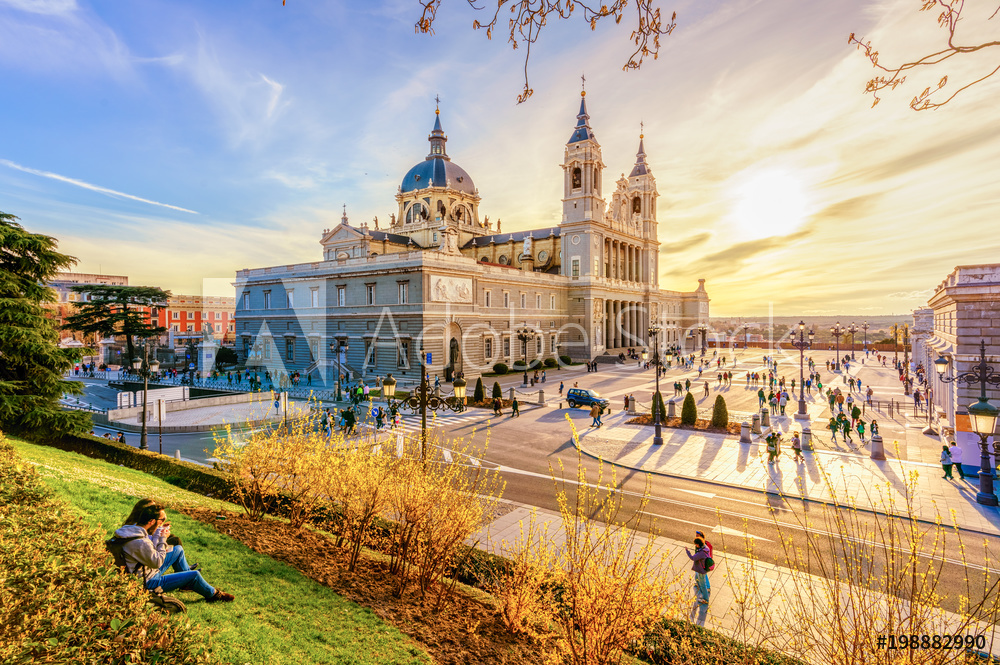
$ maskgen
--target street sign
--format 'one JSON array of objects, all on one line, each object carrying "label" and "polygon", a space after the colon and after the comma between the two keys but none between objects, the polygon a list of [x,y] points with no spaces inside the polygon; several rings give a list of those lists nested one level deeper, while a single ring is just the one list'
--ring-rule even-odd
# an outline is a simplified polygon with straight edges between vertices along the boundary
[{"label": "street sign", "polygon": [[426,363],[424,364],[431,365],[432,363],[432,355],[429,351],[426,355]]},{"label": "street sign", "polygon": [[158,418],[160,422],[161,422],[167,419],[167,411],[166,407],[167,401],[164,399],[158,399],[156,403],[157,405]]},{"label": "street sign", "polygon": [[370,415],[373,419],[374,418],[376,417],[379,411],[379,407],[372,407],[370,411]]}]

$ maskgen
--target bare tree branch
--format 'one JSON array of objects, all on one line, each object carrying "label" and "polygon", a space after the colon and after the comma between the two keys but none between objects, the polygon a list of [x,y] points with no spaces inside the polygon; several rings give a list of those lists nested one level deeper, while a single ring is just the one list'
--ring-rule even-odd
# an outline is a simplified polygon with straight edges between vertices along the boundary
[{"label": "bare tree branch", "polygon": [[[1000,45],[1000,41],[989,41],[977,44],[963,45],[958,43],[956,35],[965,5],[964,0],[922,0],[921,11],[941,10],[937,22],[947,33],[946,47],[937,51],[893,67],[886,67],[879,62],[879,52],[873,48],[870,41],[865,42],[853,33],[849,36],[849,44],[856,44],[875,68],[886,73],[870,79],[865,88],[865,94],[872,93],[874,107],[881,101],[880,92],[893,90],[905,82],[907,72],[939,65],[955,56],[967,55]],[[948,76],[944,75],[933,89],[929,87],[912,99],[909,105],[912,110],[919,111],[938,108],[952,101],[958,94],[996,74],[1000,69],[999,65],[986,74],[962,86],[942,101],[931,98],[944,89],[948,82]],[[1000,10],[999,6],[987,20],[993,19]]]}]

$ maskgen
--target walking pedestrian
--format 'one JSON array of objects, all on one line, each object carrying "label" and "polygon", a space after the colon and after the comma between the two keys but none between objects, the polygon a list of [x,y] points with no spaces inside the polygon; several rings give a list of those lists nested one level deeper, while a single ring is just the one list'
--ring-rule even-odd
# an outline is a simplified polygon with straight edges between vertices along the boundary
[{"label": "walking pedestrian", "polygon": [[592,418],[592,423],[591,427],[597,428],[601,426],[600,419],[600,411],[601,409],[599,405],[595,403],[592,407],[590,411],[590,415]]},{"label": "walking pedestrian", "polygon": [[495,416],[502,416],[502,403],[500,398],[495,397],[493,400],[493,412]]},{"label": "walking pedestrian", "polygon": [[511,408],[512,406],[511,418],[519,417],[519,404],[517,399],[515,395],[512,401]]},{"label": "walking pedestrian", "polygon": [[962,465],[962,452],[954,440],[950,444],[949,451],[953,464],[954,469],[958,471],[960,478],[964,480],[966,477]]},{"label": "walking pedestrian", "polygon": [[558,390],[559,396],[562,396],[564,388],[564,384],[561,380],[559,386],[559,392]]},{"label": "walking pedestrian", "polygon": [[692,569],[695,574],[695,581],[696,599],[699,604],[707,605],[709,601],[711,589],[707,574],[706,560],[710,559],[708,550],[705,546],[705,541],[699,537],[694,538],[695,550],[693,554],[688,548],[685,548],[688,558],[693,562]]},{"label": "walking pedestrian", "polygon": [[794,432],[791,441],[791,445],[793,452],[793,457],[795,461],[804,461],[801,451],[801,440],[798,432]]},{"label": "walking pedestrian", "polygon": [[708,381],[704,381],[704,397],[709,397],[710,393],[709,385]]},{"label": "walking pedestrian", "polygon": [[951,455],[949,447],[947,445],[943,445],[940,459],[944,472],[943,478],[951,480],[953,478],[952,473],[953,459]]}]

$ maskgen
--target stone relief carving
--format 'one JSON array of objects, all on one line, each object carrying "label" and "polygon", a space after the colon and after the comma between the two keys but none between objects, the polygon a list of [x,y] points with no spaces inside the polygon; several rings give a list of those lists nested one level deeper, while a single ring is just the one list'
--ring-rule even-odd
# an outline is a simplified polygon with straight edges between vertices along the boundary
[{"label": "stone relief carving", "polygon": [[472,278],[461,278],[435,275],[431,277],[431,300],[435,302],[465,303],[472,304]]}]

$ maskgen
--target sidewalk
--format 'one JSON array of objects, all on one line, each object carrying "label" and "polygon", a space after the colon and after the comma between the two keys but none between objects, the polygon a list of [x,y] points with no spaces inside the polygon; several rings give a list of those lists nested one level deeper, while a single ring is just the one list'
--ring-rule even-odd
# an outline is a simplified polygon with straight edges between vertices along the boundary
[{"label": "sidewalk", "polygon": [[[229,405],[209,406],[169,412],[167,420],[162,421],[164,428],[187,427],[203,427],[229,424],[239,427],[248,423],[253,425],[269,422],[276,422],[282,419],[282,414],[275,410],[272,400]],[[306,414],[310,406],[309,402],[288,400],[288,418],[295,418]],[[138,419],[131,417],[126,420],[118,421],[109,421],[109,425],[136,425]],[[148,423],[150,430],[155,432],[159,423],[153,413]]]},{"label": "sidewalk", "polygon": [[[663,563],[654,573],[673,577],[672,596],[685,599],[681,608],[693,623],[742,639],[752,639],[755,626],[765,635],[777,628],[783,641],[786,626],[793,625],[788,598],[794,593],[803,603],[830,604],[821,589],[832,591],[836,586],[813,576],[761,561],[752,561],[731,551],[743,551],[743,541],[737,537],[734,541],[721,536],[714,541],[716,568],[709,575],[711,586],[709,606],[699,605],[694,599],[692,587],[694,578],[685,549],[692,547],[691,543],[658,537],[653,540],[656,561],[662,555]],[[533,519],[557,549],[565,545],[565,534],[559,513],[510,503],[512,510],[505,512],[465,542],[494,554],[503,555],[503,543],[518,543]],[[968,628],[965,632],[984,635],[987,641],[986,651],[1000,657],[1000,626],[979,624]],[[961,625],[960,616],[938,609],[931,623],[923,628],[935,628],[940,633],[955,633],[947,628]],[[891,599],[880,593],[868,591],[880,602],[897,609],[905,608],[898,599]],[[645,534],[637,533],[633,552],[650,540]],[[797,593],[804,585],[817,590],[810,600]],[[764,606],[747,601],[755,596],[749,589],[760,589],[756,597]],[[848,597],[849,591],[842,586],[839,591],[843,600]],[[813,610],[816,616],[822,616],[822,610]],[[871,644],[872,653],[877,651],[876,644]],[[810,661],[820,662],[814,654]],[[901,624],[895,633],[903,632]]]},{"label": "sidewalk", "polygon": [[[939,512],[945,524],[951,524],[950,511],[955,510],[957,522],[962,528],[1000,536],[1000,509],[977,504],[978,478],[970,475],[967,480],[944,480],[940,465],[923,462],[893,459],[874,461],[866,453],[849,453],[819,450],[803,451],[805,462],[795,462],[786,444],[778,461],[772,465],[766,464],[766,445],[761,437],[754,435],[752,444],[739,444],[739,437],[663,427],[663,445],[652,446],[653,427],[623,424],[633,416],[621,413],[605,418],[605,427],[579,431],[579,445],[585,453],[618,465],[656,473],[781,494],[821,502],[854,501],[859,508],[871,510],[875,507],[866,493],[878,487],[885,489],[902,506],[905,479],[912,473],[917,474],[914,490],[914,509],[920,520],[934,522]],[[772,418],[772,425],[782,431],[802,426],[790,418]],[[917,428],[906,428],[905,437],[926,437]],[[893,440],[887,437],[885,443],[887,456],[893,456]],[[827,473],[833,485],[832,492],[823,479],[821,469]],[[814,424],[813,437],[822,437],[825,433]],[[899,440],[900,447],[917,445]],[[934,438],[926,445],[939,445]]]}]

